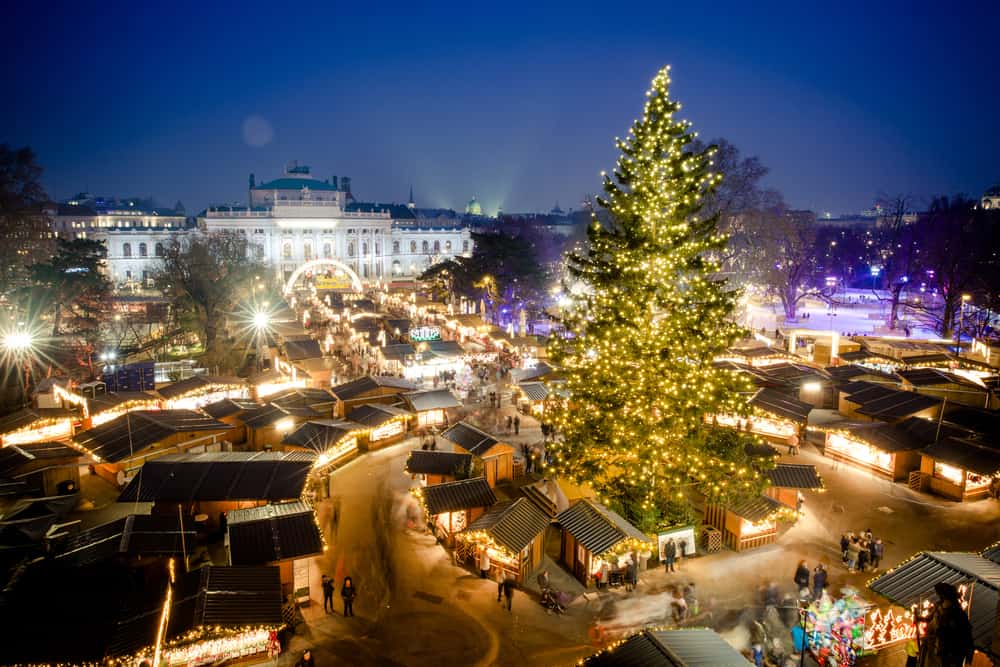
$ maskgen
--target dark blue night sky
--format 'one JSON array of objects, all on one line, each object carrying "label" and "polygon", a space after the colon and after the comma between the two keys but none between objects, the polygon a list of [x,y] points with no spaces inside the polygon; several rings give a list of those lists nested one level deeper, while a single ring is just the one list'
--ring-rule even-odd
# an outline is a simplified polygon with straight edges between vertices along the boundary
[{"label": "dark blue night sky", "polygon": [[412,183],[419,206],[461,206],[475,194],[491,214],[501,202],[506,212],[576,207],[583,194],[599,188],[599,171],[614,166],[613,141],[639,112],[648,81],[662,63],[673,64],[674,93],[703,137],[725,136],[772,168],[769,184],[782,190],[792,205],[834,212],[861,210],[881,194],[978,193],[1000,178],[1000,11],[996,2],[672,3],[510,3],[271,2],[261,3],[64,3],[7,3],[2,34],[4,103],[0,104],[0,142],[34,146],[45,169],[45,184],[53,198],[64,198],[84,189],[103,195],[154,196],[166,206],[181,198],[190,213],[210,203],[245,200],[247,175],[273,178],[290,159],[309,164],[320,177],[351,175],[359,199],[404,201]]}]

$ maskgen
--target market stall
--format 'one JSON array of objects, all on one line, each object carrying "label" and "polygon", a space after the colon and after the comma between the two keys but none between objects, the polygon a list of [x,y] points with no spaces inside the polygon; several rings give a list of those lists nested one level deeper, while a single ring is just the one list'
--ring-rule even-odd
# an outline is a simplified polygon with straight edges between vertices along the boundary
[{"label": "market stall", "polygon": [[1000,479],[1000,450],[981,442],[959,437],[947,437],[931,444],[920,452],[921,488],[941,496],[959,501],[980,500],[995,492]]},{"label": "market stall", "polygon": [[583,498],[555,516],[555,521],[561,530],[560,560],[584,586],[590,586],[594,582],[594,577],[607,564],[610,569],[618,569],[619,558],[628,554],[638,557],[648,558],[655,547],[653,539],[643,533],[618,514],[598,502]]},{"label": "market stall", "polygon": [[494,505],[464,530],[457,533],[455,557],[458,562],[474,561],[480,564],[483,553],[488,554],[491,568],[490,576],[495,577],[498,569],[504,577],[509,577],[522,584],[534,569],[542,562],[545,529],[550,525],[550,517],[528,499],[523,497],[515,500],[502,501]]},{"label": "market stall", "polygon": [[845,423],[832,426],[826,430],[824,452],[824,456],[873,472],[878,475],[894,481],[904,480],[920,466],[920,449],[924,446],[921,441],[905,430],[886,423]]},{"label": "market stall", "polygon": [[484,478],[477,478],[446,482],[428,487],[417,487],[412,490],[422,504],[427,521],[435,535],[448,547],[454,546],[454,535],[463,530],[486,512],[497,500],[492,490]]},{"label": "market stall", "polygon": [[724,545],[736,551],[743,551],[774,543],[777,538],[779,519],[794,519],[796,514],[793,508],[788,508],[777,500],[767,496],[760,496],[733,506],[727,506],[719,504],[710,504],[706,506],[703,522],[721,532]]},{"label": "market stall", "polygon": [[204,375],[194,375],[189,378],[172,383],[156,391],[164,400],[164,407],[170,409],[196,409],[224,398],[247,398],[248,390],[246,383],[243,379],[235,377],[223,377]]}]

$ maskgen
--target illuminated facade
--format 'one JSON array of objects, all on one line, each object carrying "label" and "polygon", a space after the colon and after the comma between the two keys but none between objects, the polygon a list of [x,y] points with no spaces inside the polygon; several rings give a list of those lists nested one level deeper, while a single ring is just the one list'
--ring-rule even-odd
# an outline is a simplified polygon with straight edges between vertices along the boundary
[{"label": "illuminated facade", "polygon": [[312,177],[309,167],[294,165],[287,168],[284,176],[258,185],[251,175],[248,206],[210,207],[198,220],[198,227],[208,232],[227,231],[246,236],[252,255],[269,265],[281,280],[287,281],[303,263],[328,259],[352,270],[363,283],[387,282],[395,278],[415,277],[432,264],[471,252],[471,237],[468,227],[422,227],[409,206],[358,202],[353,197],[349,178],[322,180]]}]

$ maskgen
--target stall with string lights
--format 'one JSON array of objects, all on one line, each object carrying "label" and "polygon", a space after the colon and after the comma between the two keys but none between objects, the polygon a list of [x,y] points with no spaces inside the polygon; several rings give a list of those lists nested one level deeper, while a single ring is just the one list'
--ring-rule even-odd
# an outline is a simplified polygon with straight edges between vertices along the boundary
[{"label": "stall with string lights", "polygon": [[457,533],[455,554],[456,562],[476,561],[480,563],[484,552],[489,556],[492,577],[497,572],[522,584],[531,572],[541,563],[545,531],[550,523],[550,517],[531,501],[523,497],[518,499],[498,502],[464,530]]},{"label": "stall with string lights", "polygon": [[595,583],[595,576],[606,565],[611,569],[617,570],[621,559],[627,555],[636,559],[637,567],[640,556],[648,558],[654,547],[654,540],[643,533],[621,516],[598,502],[588,499],[581,499],[557,515],[554,520],[561,530],[560,560],[585,587]]},{"label": "stall with string lights", "polygon": [[825,433],[824,456],[848,463],[894,481],[904,480],[920,466],[920,449],[925,445],[922,441],[909,432],[886,423],[844,423],[822,429]]},{"label": "stall with string lights", "polygon": [[497,499],[485,478],[478,478],[452,481],[426,487],[419,486],[411,489],[411,493],[417,498],[434,533],[446,546],[454,546],[454,536],[476,521],[490,507],[496,503]]},{"label": "stall with string lights", "polygon": [[782,520],[793,520],[798,517],[795,509],[786,506],[777,500],[767,496],[760,496],[731,506],[716,503],[705,505],[704,523],[721,532],[723,544],[736,551],[743,551],[774,543],[778,534],[778,522]]}]

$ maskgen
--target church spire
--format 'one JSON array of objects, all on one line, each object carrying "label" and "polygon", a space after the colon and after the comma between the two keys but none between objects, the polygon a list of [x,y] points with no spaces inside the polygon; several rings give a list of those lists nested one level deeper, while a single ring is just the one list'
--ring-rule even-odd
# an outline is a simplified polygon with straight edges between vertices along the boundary
[{"label": "church spire", "polygon": [[415,206],[412,183],[409,190],[409,197],[407,207],[412,210],[415,209]]}]

